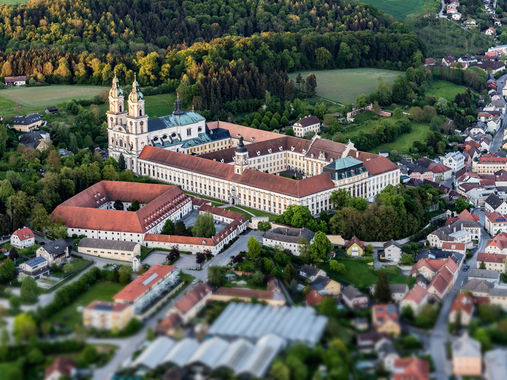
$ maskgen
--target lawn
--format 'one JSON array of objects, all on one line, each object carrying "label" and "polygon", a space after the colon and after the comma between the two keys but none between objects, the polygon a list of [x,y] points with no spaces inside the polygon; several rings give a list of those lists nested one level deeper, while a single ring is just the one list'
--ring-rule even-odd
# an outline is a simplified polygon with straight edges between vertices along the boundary
[{"label": "lawn", "polygon": [[108,301],[112,301],[112,296],[124,287],[120,284],[111,282],[99,282],[91,286],[89,290],[82,294],[74,300],[74,302],[53,315],[51,319],[51,323],[62,323],[66,325],[71,329],[78,325],[82,324],[82,315],[78,308],[85,307],[93,301],[95,300]]},{"label": "lawn", "polygon": [[225,208],[228,210],[242,214],[248,218],[251,222],[252,215],[245,211],[239,208],[230,206],[232,207],[230,207]]},{"label": "lawn", "polygon": [[456,95],[465,91],[467,87],[458,85],[447,81],[442,80],[438,80],[433,82],[428,90],[427,89],[426,95],[430,95],[437,99],[444,98],[449,101],[453,101]]},{"label": "lawn", "polygon": [[[345,265],[346,269],[343,273],[336,273],[331,270],[328,264],[324,264],[323,268],[329,276],[344,285],[352,284],[361,289],[365,289],[377,282],[378,272],[373,269],[373,262],[369,263],[365,259],[355,258],[350,258],[342,256],[337,259],[337,261]],[[400,272],[399,268],[392,266],[380,270],[387,273],[389,282],[392,283],[405,283],[409,284],[409,277],[403,276]]]},{"label": "lawn", "polygon": [[427,135],[430,131],[430,127],[428,124],[416,123],[412,123],[412,129],[410,133],[399,136],[395,141],[377,146],[374,150],[374,152],[378,152],[382,150],[390,151],[395,150],[402,153],[408,153],[409,148],[411,147],[414,141],[424,141]]},{"label": "lawn", "polygon": [[[357,68],[355,69],[344,69],[313,71],[305,71],[300,73],[304,77],[311,72],[316,75],[317,83],[317,87],[316,92],[317,96],[333,101],[344,103],[353,103],[359,95],[371,93],[377,86],[377,79],[380,77],[388,83],[392,83],[397,76],[402,72],[396,71],[372,68]],[[290,79],[295,79],[297,73],[290,74]]]},{"label": "lawn", "polygon": [[415,13],[419,11],[423,8],[424,1],[420,0],[361,0],[361,2],[372,6],[392,16],[401,21],[405,20],[408,15]]},{"label": "lawn", "polygon": [[51,86],[29,87],[12,88],[0,90],[0,114],[7,117],[34,112],[43,112],[45,107],[57,105],[73,99],[80,100],[87,99],[91,99],[104,91],[107,91],[107,87],[97,86],[69,85],[53,85]]},{"label": "lawn", "polygon": [[10,374],[11,372],[16,370],[16,368],[20,368],[19,364],[16,362],[2,362],[4,363],[0,363],[0,380],[5,380],[9,379],[16,378],[11,376],[14,376]]},{"label": "lawn", "polygon": [[146,95],[145,100],[146,114],[152,118],[157,117],[168,115],[172,113],[174,108],[174,102],[177,96],[173,93],[168,94],[163,94],[147,96]]}]

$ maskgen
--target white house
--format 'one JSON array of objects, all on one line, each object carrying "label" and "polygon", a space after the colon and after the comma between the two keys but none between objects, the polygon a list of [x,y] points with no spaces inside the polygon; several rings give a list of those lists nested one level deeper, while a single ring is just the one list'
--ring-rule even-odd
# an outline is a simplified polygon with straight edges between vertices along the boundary
[{"label": "white house", "polygon": [[301,252],[301,248],[300,239],[304,238],[307,239],[308,243],[311,243],[315,234],[311,231],[305,228],[277,227],[265,233],[263,240],[263,245],[275,248],[277,247],[283,250],[289,250],[294,256],[299,256]]},{"label": "white house", "polygon": [[465,156],[460,152],[452,152],[448,154],[442,159],[442,163],[450,168],[455,173],[461,169],[465,166]]},{"label": "white house", "polygon": [[492,192],[485,201],[484,206],[486,212],[489,213],[496,212],[502,215],[503,215],[507,214],[507,203],[503,200],[496,194]]},{"label": "white house", "polygon": [[35,239],[33,231],[29,227],[24,227],[17,230],[11,235],[10,242],[11,245],[16,248],[21,249],[33,246],[35,243]]},{"label": "white house", "polygon": [[315,116],[311,115],[307,115],[296,122],[293,126],[293,131],[297,137],[303,137],[309,133],[319,133],[321,126],[320,120]]},{"label": "white house", "polygon": [[385,243],[384,244],[384,259],[397,263],[401,260],[402,250],[400,245],[392,240]]}]

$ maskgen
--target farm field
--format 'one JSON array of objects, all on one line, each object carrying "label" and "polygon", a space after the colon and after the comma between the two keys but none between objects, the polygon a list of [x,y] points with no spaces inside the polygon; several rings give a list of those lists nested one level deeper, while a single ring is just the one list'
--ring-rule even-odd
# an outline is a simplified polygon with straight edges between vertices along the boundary
[{"label": "farm field", "polygon": [[[380,77],[388,83],[392,83],[397,76],[401,74],[401,72],[390,70],[371,68],[358,68],[354,69],[345,69],[306,71],[301,72],[303,79],[310,71],[316,75],[317,83],[317,88],[316,90],[317,96],[333,101],[344,103],[353,103],[359,95],[371,93],[377,86],[377,79]],[[291,79],[295,79],[298,73],[289,74]]]},{"label": "farm field", "polygon": [[68,101],[74,99],[90,99],[98,95],[103,91],[107,91],[108,87],[98,86],[64,85],[55,85],[51,86],[11,88],[0,90],[0,114],[6,117],[10,117],[18,115],[22,115],[33,112],[43,112],[46,106],[54,106]]},{"label": "farm field", "polygon": [[377,153],[382,150],[389,150],[387,151],[395,150],[402,153],[408,153],[409,148],[411,147],[414,141],[424,141],[426,136],[430,131],[430,127],[428,124],[416,123],[412,123],[412,129],[410,133],[399,136],[395,141],[377,146],[373,151]]},{"label": "farm field", "polygon": [[380,10],[388,14],[401,21],[405,20],[408,15],[416,13],[423,9],[424,1],[422,0],[361,0],[361,2],[375,7]]},{"label": "farm field", "polygon": [[446,100],[451,101],[455,99],[456,94],[464,92],[467,88],[465,86],[457,85],[453,83],[446,81],[442,80],[438,80],[433,82],[425,94],[432,96],[437,99],[441,98],[445,98]]},{"label": "farm field", "polygon": [[74,302],[53,315],[50,322],[57,323],[62,323],[71,328],[82,323],[82,314],[78,311],[78,307],[84,307],[91,303],[93,300],[108,301],[112,301],[113,295],[123,288],[122,284],[110,282],[98,282],[89,288],[89,290],[82,294],[74,300]]}]

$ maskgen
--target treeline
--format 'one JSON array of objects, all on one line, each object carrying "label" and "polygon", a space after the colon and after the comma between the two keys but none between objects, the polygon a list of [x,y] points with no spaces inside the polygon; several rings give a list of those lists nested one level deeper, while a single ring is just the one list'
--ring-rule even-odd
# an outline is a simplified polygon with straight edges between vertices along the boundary
[{"label": "treeline", "polygon": [[451,68],[447,67],[439,66],[430,68],[434,79],[439,79],[446,80],[459,85],[463,85],[472,89],[478,92],[481,92],[487,88],[488,73],[478,67],[471,66],[465,70]]},{"label": "treeline", "polygon": [[[209,40],[227,35],[250,36],[256,33],[271,32],[311,32],[316,30],[320,33],[368,30],[378,32],[391,26],[391,20],[372,7],[345,0],[317,0],[290,2],[283,0],[266,1],[258,0],[249,1],[239,0],[203,0],[191,1],[169,0],[141,0],[120,2],[111,0],[83,0],[79,1],[61,0],[37,0],[14,6],[3,6],[0,10],[0,48],[13,50],[34,48],[42,46],[51,46],[77,52],[87,50],[99,53],[124,54],[145,49],[147,43],[150,50],[203,40]],[[403,29],[398,23],[393,28]]]},{"label": "treeline", "polygon": [[362,202],[358,202],[358,207],[350,207],[349,196],[347,192],[332,196],[331,200],[337,210],[329,222],[329,229],[332,234],[339,234],[348,239],[355,235],[360,239],[366,241],[386,241],[392,239],[399,239],[413,234],[425,226],[429,220],[427,211],[429,206],[439,202],[439,191],[429,186],[422,186],[411,188],[400,185],[396,186],[388,185],[377,197],[374,203],[365,206]]},{"label": "treeline", "polygon": [[354,143],[359,150],[365,151],[369,151],[382,144],[392,142],[402,135],[411,132],[411,123],[405,118],[398,119],[383,119],[379,120],[376,127],[368,132],[360,132],[359,135],[353,138]]}]

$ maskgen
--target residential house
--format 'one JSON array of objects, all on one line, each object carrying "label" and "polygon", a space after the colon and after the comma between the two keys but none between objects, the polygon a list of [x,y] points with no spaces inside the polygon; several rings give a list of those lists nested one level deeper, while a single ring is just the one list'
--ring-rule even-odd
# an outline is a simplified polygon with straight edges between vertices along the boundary
[{"label": "residential house", "polygon": [[505,266],[506,256],[502,254],[488,253],[483,252],[478,254],[477,261],[477,267],[479,270],[484,263],[485,268],[484,269],[492,271],[496,271],[500,273],[504,273],[506,269]]},{"label": "residential house", "polygon": [[400,261],[402,253],[401,245],[392,240],[389,241],[385,243],[384,244],[384,249],[383,258],[386,260],[393,261],[391,262],[397,263]]},{"label": "residential house", "polygon": [[165,318],[158,323],[155,332],[159,335],[165,335],[172,336],[180,326],[181,326],[182,322],[181,318],[177,312],[172,312],[170,311]]},{"label": "residential house", "polygon": [[295,122],[293,126],[292,126],[295,136],[299,137],[303,137],[310,133],[314,133],[316,134],[320,132],[321,124],[319,119],[315,116],[311,115],[308,115]]},{"label": "residential house", "polygon": [[399,336],[401,332],[401,327],[399,321],[399,317],[396,305],[392,304],[381,304],[379,305],[374,305],[372,308],[372,324],[376,331],[381,333],[385,333],[394,336]]},{"label": "residential house", "polygon": [[484,33],[487,35],[492,36],[496,35],[496,29],[492,27],[488,27]]},{"label": "residential house", "polygon": [[4,77],[4,82],[7,87],[11,87],[14,86],[19,87],[17,86],[22,86],[26,85],[27,77],[25,76],[8,76]]},{"label": "residential house", "polygon": [[485,250],[486,253],[495,253],[500,254],[507,255],[507,232],[502,232],[493,237],[487,244]]},{"label": "residential house", "polygon": [[490,305],[495,305],[500,307],[505,311],[507,311],[507,288],[503,287],[493,287],[489,289],[489,292],[488,297]]},{"label": "residential house", "polygon": [[389,286],[392,300],[397,303],[404,299],[407,294],[408,294],[409,290],[409,288],[407,284],[390,284]]},{"label": "residential house", "polygon": [[299,275],[304,278],[312,282],[319,276],[326,276],[326,272],[321,269],[317,267],[312,265],[311,265],[306,264],[302,265],[299,271]]},{"label": "residential house", "polygon": [[394,365],[394,369],[392,372],[392,380],[429,380],[430,370],[429,363],[425,360],[415,357],[409,357],[407,358],[399,358],[395,360]]},{"label": "residential house", "polygon": [[45,258],[48,261],[49,265],[56,264],[60,264],[66,262],[70,257],[70,253],[69,244],[63,239],[58,239],[54,241],[51,241],[40,247],[36,251],[36,256]]},{"label": "residential house", "polygon": [[503,215],[497,212],[490,212],[485,215],[485,228],[489,234],[493,236],[500,232],[507,232],[507,218]]},{"label": "residential house", "polygon": [[453,256],[446,259],[439,259],[435,260],[426,258],[418,261],[412,268],[411,275],[422,275],[426,280],[430,282],[427,289],[428,294],[432,297],[438,300],[441,300],[452,286],[459,272],[459,269],[463,260],[463,256],[455,253]]},{"label": "residential house", "polygon": [[211,296],[211,289],[208,285],[203,283],[199,283],[192,287],[192,289],[188,292],[177,302],[171,310],[177,312],[181,318],[182,322],[186,324],[198,314],[206,304],[208,300]]},{"label": "residential house", "polygon": [[326,276],[319,276],[313,281],[312,281],[310,285],[311,289],[316,291],[320,294],[324,296],[335,296],[340,294],[341,286],[337,281],[333,280]]},{"label": "residential house", "polygon": [[503,380],[507,379],[507,350],[502,348],[496,348],[496,349],[488,351],[484,354],[484,378],[487,380]]},{"label": "residential house", "polygon": [[368,332],[361,334],[357,334],[356,338],[357,346],[358,350],[363,353],[375,352],[379,346],[384,341],[390,341],[389,335],[385,333],[381,333],[375,330],[372,330]]},{"label": "residential house", "polygon": [[349,240],[345,242],[345,248],[347,255],[354,257],[364,256],[365,247],[365,243],[357,238],[358,237],[354,236]]},{"label": "residential house", "polygon": [[452,342],[452,362],[453,374],[456,376],[482,376],[482,367],[481,346],[479,342],[469,337],[466,332],[463,336]]},{"label": "residential house", "polygon": [[448,167],[455,173],[462,169],[465,165],[465,156],[460,152],[451,152],[446,155],[442,160],[443,164]]},{"label": "residential house", "polygon": [[507,213],[507,203],[496,194],[492,193],[485,201],[485,202],[484,206],[487,213],[496,212],[503,215]]},{"label": "residential house", "polygon": [[467,326],[471,320],[474,309],[474,300],[471,296],[466,293],[461,293],[454,299],[449,315],[449,323],[456,323],[459,317],[460,324]]},{"label": "residential house", "polygon": [[470,292],[474,297],[481,298],[485,298],[489,297],[490,288],[494,287],[492,283],[484,280],[472,279],[464,283],[461,289]]},{"label": "residential house", "polygon": [[35,149],[41,152],[46,150],[50,147],[51,143],[50,138],[50,134],[46,132],[42,131],[34,131],[30,132],[24,133],[19,137],[19,144],[27,147]]},{"label": "residential house", "polygon": [[16,116],[11,119],[12,123],[12,128],[17,131],[22,132],[30,132],[44,124],[44,121],[41,116],[37,113],[32,113],[34,114],[29,114],[25,116]]},{"label": "residential house", "polygon": [[418,315],[422,308],[428,301],[428,294],[427,289],[420,285],[421,284],[416,284],[407,294],[400,303],[400,309],[402,310],[406,307],[410,307],[416,316]]},{"label": "residential house", "polygon": [[300,244],[300,240],[304,238],[310,243],[312,242],[315,234],[314,232],[306,228],[278,227],[266,232],[263,238],[263,245],[274,248],[278,247],[284,250],[289,250],[293,255],[298,256],[301,254],[302,244]]},{"label": "residential house", "polygon": [[353,309],[357,309],[366,308],[368,305],[369,301],[368,297],[359,291],[358,289],[351,285],[347,285],[342,291],[342,298],[344,302],[349,308]]},{"label": "residential house", "polygon": [[443,65],[448,67],[451,66],[452,63],[456,61],[455,57],[449,56],[445,56],[447,57],[443,57],[441,62],[442,64]]},{"label": "residential house", "polygon": [[210,300],[214,301],[227,302],[238,299],[244,302],[251,302],[252,300],[256,300],[260,302],[264,302],[269,305],[274,306],[283,306],[287,303],[282,292],[269,290],[262,290],[246,288],[234,288],[222,287],[215,290],[210,296]]},{"label": "residential house", "polygon": [[20,279],[24,277],[29,276],[35,279],[39,279],[41,277],[49,275],[50,269],[48,262],[45,258],[41,257],[35,257],[19,265],[20,274],[19,272]]},{"label": "residential house", "polygon": [[324,297],[318,292],[313,289],[308,292],[304,298],[307,305],[312,307],[315,306],[320,305],[321,302]]},{"label": "residential house", "polygon": [[500,273],[494,270],[480,269],[473,268],[469,270],[468,275],[468,279],[470,280],[474,279],[487,281],[492,283],[494,284],[498,284],[500,279]]},{"label": "residential house", "polygon": [[45,369],[44,380],[58,380],[64,377],[71,378],[71,379],[75,377],[77,372],[77,368],[76,364],[72,359],[65,357],[58,357]]},{"label": "residential house", "polygon": [[46,108],[45,111],[46,114],[54,114],[58,113],[58,108],[54,106],[50,106]]},{"label": "residential house", "polygon": [[380,343],[377,347],[376,351],[375,351],[380,362],[385,370],[392,372],[394,370],[394,366],[395,360],[399,358],[399,356],[391,340],[385,340]]},{"label": "residential house", "polygon": [[83,325],[86,327],[102,330],[115,330],[119,331],[125,328],[132,318],[133,316],[133,306],[125,303],[115,303],[99,301],[94,301],[83,309]]},{"label": "residential house", "polygon": [[10,243],[14,248],[22,249],[33,246],[35,243],[35,237],[33,232],[29,227],[25,227],[15,230],[10,238]]},{"label": "residential house", "polygon": [[466,255],[466,249],[467,251],[466,244],[464,243],[450,242],[444,241],[446,242],[442,242],[442,248],[441,246],[442,251],[451,252],[456,252],[461,254]]}]

